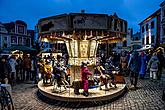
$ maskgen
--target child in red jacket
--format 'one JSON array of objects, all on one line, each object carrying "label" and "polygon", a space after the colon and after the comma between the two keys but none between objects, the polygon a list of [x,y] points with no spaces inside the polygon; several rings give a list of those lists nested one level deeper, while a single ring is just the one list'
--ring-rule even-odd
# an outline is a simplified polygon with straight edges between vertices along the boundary
[{"label": "child in red jacket", "polygon": [[88,90],[88,75],[92,75],[92,74],[87,67],[87,64],[90,64],[87,62],[82,62],[81,68],[81,72],[82,78],[81,76],[82,80],[84,92],[83,93],[84,96],[88,96],[89,95]]}]

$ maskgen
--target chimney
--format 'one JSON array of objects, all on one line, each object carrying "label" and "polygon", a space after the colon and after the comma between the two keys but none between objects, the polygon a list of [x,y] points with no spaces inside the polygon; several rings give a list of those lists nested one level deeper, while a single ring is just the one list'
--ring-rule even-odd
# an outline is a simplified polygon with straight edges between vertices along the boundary
[{"label": "chimney", "polygon": [[81,13],[85,13],[85,10],[83,9],[82,8]]}]

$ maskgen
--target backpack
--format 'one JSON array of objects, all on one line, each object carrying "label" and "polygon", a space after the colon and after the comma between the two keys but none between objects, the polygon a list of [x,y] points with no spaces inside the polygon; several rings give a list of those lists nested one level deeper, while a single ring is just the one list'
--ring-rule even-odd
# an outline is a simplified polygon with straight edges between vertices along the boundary
[{"label": "backpack", "polygon": [[151,68],[156,69],[157,69],[159,65],[159,61],[157,60],[153,61],[151,64]]}]

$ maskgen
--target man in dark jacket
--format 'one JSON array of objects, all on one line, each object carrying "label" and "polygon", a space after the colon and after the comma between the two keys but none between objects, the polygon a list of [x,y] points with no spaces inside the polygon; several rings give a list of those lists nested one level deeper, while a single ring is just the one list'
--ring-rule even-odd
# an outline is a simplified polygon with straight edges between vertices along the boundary
[{"label": "man in dark jacket", "polygon": [[140,66],[141,64],[139,55],[137,51],[134,51],[130,57],[128,64],[128,68],[130,69],[130,78],[131,86],[134,85],[135,90],[137,88],[137,84],[138,76],[140,70]]},{"label": "man in dark jacket", "polygon": [[10,82],[10,76],[11,68],[9,64],[7,62],[5,56],[3,56],[0,61],[0,82],[2,83],[6,83]]},{"label": "man in dark jacket", "polygon": [[162,71],[165,61],[165,57],[164,57],[161,49],[157,51],[157,56],[160,63],[158,66],[158,70],[157,75],[158,80],[161,80]]}]

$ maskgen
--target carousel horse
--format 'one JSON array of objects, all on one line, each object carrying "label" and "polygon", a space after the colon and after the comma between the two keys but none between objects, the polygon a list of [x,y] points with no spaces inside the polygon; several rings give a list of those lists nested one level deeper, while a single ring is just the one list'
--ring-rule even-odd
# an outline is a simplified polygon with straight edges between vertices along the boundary
[{"label": "carousel horse", "polygon": [[100,75],[99,78],[99,86],[101,91],[102,89],[101,85],[102,86],[105,86],[105,89],[108,89],[108,83],[110,88],[111,87],[113,86],[111,85],[112,83],[115,87],[116,89],[116,83],[115,85],[114,79],[112,73],[106,72],[104,68],[101,66],[97,66],[96,69]]},{"label": "carousel horse", "polygon": [[67,69],[64,65],[57,66],[57,64],[53,69],[54,78],[53,83],[54,87],[53,88],[54,90],[58,88],[59,86],[60,88],[60,92],[61,90],[61,89],[62,84],[65,89],[66,91],[67,89],[67,85],[69,88],[69,84],[66,79]]}]

